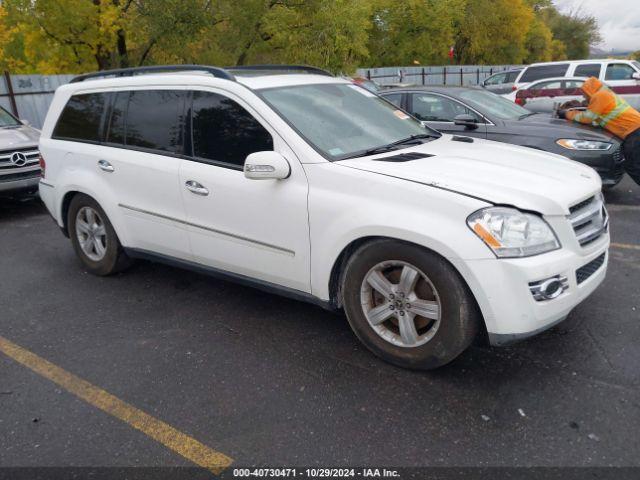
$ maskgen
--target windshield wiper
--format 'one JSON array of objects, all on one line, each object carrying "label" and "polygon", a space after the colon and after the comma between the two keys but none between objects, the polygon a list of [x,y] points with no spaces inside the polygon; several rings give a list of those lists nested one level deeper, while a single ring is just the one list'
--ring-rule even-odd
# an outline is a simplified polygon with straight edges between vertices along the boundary
[{"label": "windshield wiper", "polygon": [[531,112],[522,115],[518,117],[518,120],[520,120],[528,117],[534,115],[535,115],[539,112]]},{"label": "windshield wiper", "polygon": [[398,146],[403,145],[407,145],[421,143],[423,143],[419,141],[423,139],[440,138],[434,134],[415,134],[408,137],[392,142],[388,144],[377,147],[372,148],[362,152],[347,157],[344,159],[354,158],[372,155],[380,153],[384,153],[389,151],[396,150]]}]

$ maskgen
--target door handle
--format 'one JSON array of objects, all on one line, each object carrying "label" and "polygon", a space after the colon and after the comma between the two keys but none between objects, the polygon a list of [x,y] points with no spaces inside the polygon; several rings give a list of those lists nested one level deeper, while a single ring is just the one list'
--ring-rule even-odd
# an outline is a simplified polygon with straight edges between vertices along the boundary
[{"label": "door handle", "polygon": [[104,160],[99,160],[98,163],[99,168],[104,171],[109,173],[114,172],[114,168],[108,161]]},{"label": "door handle", "polygon": [[209,195],[209,190],[201,184],[200,183],[193,180],[189,180],[185,182],[185,184],[186,188],[193,193],[201,196],[205,196]]}]

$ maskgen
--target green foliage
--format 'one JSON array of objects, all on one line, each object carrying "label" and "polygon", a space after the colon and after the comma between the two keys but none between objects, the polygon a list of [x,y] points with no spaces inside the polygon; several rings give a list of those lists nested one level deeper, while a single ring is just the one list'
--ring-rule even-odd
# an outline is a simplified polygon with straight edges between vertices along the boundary
[{"label": "green foliage", "polygon": [[371,21],[373,26],[369,40],[370,63],[377,66],[418,64],[438,64],[447,62],[449,49],[455,43],[456,23],[460,20],[466,1],[462,0],[406,0],[401,2],[387,1],[377,2]]},{"label": "green foliage", "polygon": [[421,65],[449,63],[449,47],[455,46],[455,63],[517,63],[586,57],[590,45],[600,39],[594,18],[575,13],[563,16],[549,0],[83,0],[0,0],[0,67],[14,72],[69,73],[147,64],[194,63],[225,65],[260,63],[302,63],[322,66],[336,72],[351,72],[358,66]]},{"label": "green foliage", "polygon": [[532,22],[527,33],[525,41],[525,47],[527,54],[523,63],[528,63],[550,61],[553,59],[553,35],[551,31],[545,23],[541,19],[536,17]]},{"label": "green foliage", "polygon": [[469,0],[467,4],[464,16],[461,21],[456,44],[460,61],[464,63],[522,63],[527,53],[525,49],[525,43],[527,32],[533,19],[533,10],[522,0]]},{"label": "green foliage", "polygon": [[553,33],[553,38],[560,41],[565,45],[566,57],[569,59],[575,59],[588,58],[590,46],[597,43],[601,40],[596,19],[590,16],[582,14],[578,11],[572,12],[568,14],[561,14],[554,8],[547,8],[541,11],[542,17]]}]

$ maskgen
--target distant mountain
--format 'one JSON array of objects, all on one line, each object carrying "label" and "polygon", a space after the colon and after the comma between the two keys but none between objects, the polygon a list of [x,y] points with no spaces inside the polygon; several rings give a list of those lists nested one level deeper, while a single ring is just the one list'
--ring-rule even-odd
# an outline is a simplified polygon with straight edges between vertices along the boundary
[{"label": "distant mountain", "polygon": [[601,48],[595,47],[591,47],[590,52],[590,58],[596,58],[619,57],[625,57],[631,54],[633,51],[625,51],[612,49],[610,50],[606,50]]}]

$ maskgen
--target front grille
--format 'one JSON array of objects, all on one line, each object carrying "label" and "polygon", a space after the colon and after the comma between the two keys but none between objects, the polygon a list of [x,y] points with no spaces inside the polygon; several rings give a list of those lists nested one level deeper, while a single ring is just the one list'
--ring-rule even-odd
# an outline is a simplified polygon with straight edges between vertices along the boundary
[{"label": "front grille", "polygon": [[583,247],[595,241],[608,231],[608,215],[604,203],[603,196],[600,194],[576,204],[569,209],[570,215],[567,217],[572,226],[579,244]]},{"label": "front grille", "polygon": [[33,170],[7,174],[3,175],[0,175],[0,183],[7,181],[12,181],[26,179],[40,177],[40,171],[38,168],[37,170]]},{"label": "front grille", "polygon": [[620,164],[624,159],[624,158],[621,146],[620,148],[619,146],[612,154],[615,164]]},{"label": "front grille", "polygon": [[576,272],[576,280],[578,285],[585,281],[601,268],[604,263],[606,254],[602,252],[602,254],[590,262],[583,266],[579,268]]},{"label": "front grille", "polygon": [[[0,171],[5,171],[10,169],[21,168],[38,164],[39,160],[39,151],[33,147],[24,148],[11,150],[6,150],[0,151]],[[17,153],[24,156],[19,164],[14,163],[12,160],[12,156]]]}]

